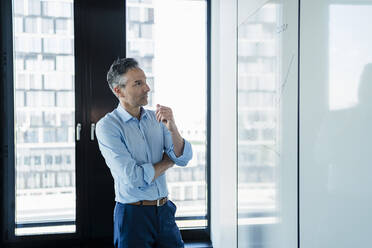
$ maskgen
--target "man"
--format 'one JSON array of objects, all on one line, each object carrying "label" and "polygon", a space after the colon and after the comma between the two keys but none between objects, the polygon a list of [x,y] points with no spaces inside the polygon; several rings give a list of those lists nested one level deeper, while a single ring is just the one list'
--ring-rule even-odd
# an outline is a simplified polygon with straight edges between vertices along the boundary
[{"label": "man", "polygon": [[108,85],[119,100],[118,107],[110,113],[105,116],[97,123],[96,132],[100,150],[109,168],[114,179],[115,197],[116,203],[114,213],[114,246],[121,248],[126,247],[133,248],[166,247],[175,248],[184,246],[179,230],[175,222],[176,205],[167,198],[168,193],[167,189],[165,171],[174,165],[185,166],[192,157],[192,149],[190,143],[182,138],[177,129],[172,111],[169,107],[162,106],[158,104],[155,112],[143,108],[148,102],[148,93],[150,89],[146,82],[146,76],[133,58],[117,59],[111,66],[107,75]]}]

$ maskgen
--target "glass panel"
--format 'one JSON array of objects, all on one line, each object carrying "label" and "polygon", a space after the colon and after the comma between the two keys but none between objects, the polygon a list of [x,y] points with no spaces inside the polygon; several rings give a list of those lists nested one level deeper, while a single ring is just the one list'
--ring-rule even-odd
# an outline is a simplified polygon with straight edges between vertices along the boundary
[{"label": "glass panel", "polygon": [[277,198],[278,184],[279,143],[280,119],[280,88],[281,62],[281,42],[278,30],[281,23],[281,7],[278,3],[269,2],[241,23],[238,28],[238,247],[269,247],[269,243],[273,240],[268,237],[273,233],[274,227],[277,222],[278,202]]},{"label": "glass panel", "polygon": [[206,190],[206,103],[207,96],[206,87],[206,73],[207,65],[206,56],[207,20],[206,1],[166,0],[155,0],[151,1],[127,1],[127,56],[136,58],[146,74],[151,91],[149,98],[149,108],[154,110],[157,103],[172,107],[181,134],[184,138],[190,141],[193,147],[194,156],[186,168],[175,166],[167,172],[169,196],[178,206],[177,217],[198,217],[199,220],[185,221],[178,220],[178,226],[183,227],[205,226],[207,223],[205,218],[207,213]]},{"label": "glass panel", "polygon": [[15,166],[16,196],[15,220],[16,226],[15,235],[26,235],[75,232],[75,218],[76,214],[75,203],[75,146],[74,131],[75,117],[74,64],[73,44],[74,40],[72,27],[73,17],[72,12],[73,0],[50,1],[46,0],[13,0],[14,11],[13,15],[15,48],[14,53],[15,65],[14,69],[15,87],[15,152],[16,162]]},{"label": "glass panel", "polygon": [[[301,1],[302,27],[310,33],[318,32],[315,42],[301,32],[301,48],[305,51],[311,51],[311,55],[301,51],[301,105],[303,109],[301,116],[301,159],[300,163],[302,168],[300,178],[302,195],[300,204],[301,222],[301,247],[308,248],[317,247],[321,248],[336,247],[342,248],[351,247],[369,247],[372,226],[371,217],[372,201],[370,197],[372,192],[371,141],[372,111],[372,37],[371,32],[372,12],[372,1],[328,1],[319,0],[315,1]],[[315,22],[313,17],[314,13],[319,13]]]}]

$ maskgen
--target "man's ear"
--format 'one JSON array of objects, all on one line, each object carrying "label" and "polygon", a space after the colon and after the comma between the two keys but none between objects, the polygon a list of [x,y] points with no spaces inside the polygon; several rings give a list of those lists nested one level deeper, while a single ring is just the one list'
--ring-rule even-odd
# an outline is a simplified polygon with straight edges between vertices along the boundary
[{"label": "man's ear", "polygon": [[118,97],[124,97],[125,95],[124,94],[124,90],[122,90],[120,86],[116,86],[114,89],[115,95]]}]

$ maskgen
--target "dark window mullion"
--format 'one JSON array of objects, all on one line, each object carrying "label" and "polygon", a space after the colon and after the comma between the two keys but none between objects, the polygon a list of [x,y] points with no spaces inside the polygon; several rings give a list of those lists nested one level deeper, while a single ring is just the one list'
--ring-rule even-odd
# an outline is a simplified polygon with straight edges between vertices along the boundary
[{"label": "dark window mullion", "polygon": [[14,186],[14,177],[15,173],[14,168],[14,125],[13,121],[14,117],[13,105],[14,107],[13,96],[13,43],[12,20],[12,2],[9,0],[0,2],[1,34],[1,87],[1,111],[2,119],[7,121],[1,121],[1,168],[0,170],[2,179],[1,180],[2,197],[1,201],[3,210],[1,214],[1,228],[2,226],[1,238],[2,244],[14,238],[14,216],[15,200],[14,198],[15,194],[13,184]]}]

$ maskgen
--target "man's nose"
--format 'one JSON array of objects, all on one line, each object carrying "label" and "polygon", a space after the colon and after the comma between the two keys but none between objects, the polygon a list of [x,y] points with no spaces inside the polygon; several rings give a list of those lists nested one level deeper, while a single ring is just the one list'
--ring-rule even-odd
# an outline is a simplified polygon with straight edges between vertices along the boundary
[{"label": "man's nose", "polygon": [[149,92],[151,90],[148,84],[146,82],[145,88],[145,92]]}]

